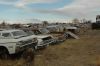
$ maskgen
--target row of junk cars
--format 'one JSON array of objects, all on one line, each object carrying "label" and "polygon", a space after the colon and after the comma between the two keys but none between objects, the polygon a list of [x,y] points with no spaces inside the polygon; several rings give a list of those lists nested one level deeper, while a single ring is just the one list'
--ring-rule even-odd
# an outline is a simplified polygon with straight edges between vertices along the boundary
[{"label": "row of junk cars", "polygon": [[77,30],[77,27],[72,27],[72,26],[62,29],[64,30],[60,32],[59,30],[61,29],[58,30],[52,26],[53,27],[49,26],[51,27],[44,28],[34,29],[30,28],[26,28],[12,29],[0,29],[0,57],[3,58],[7,57],[9,55],[14,54],[25,51],[29,48],[31,48],[34,50],[32,51],[38,50],[42,48],[45,48],[49,46],[49,45],[53,45],[58,44],[61,42],[63,42],[67,39],[71,37],[73,37],[77,39],[79,39],[79,37],[75,35],[74,31]]}]

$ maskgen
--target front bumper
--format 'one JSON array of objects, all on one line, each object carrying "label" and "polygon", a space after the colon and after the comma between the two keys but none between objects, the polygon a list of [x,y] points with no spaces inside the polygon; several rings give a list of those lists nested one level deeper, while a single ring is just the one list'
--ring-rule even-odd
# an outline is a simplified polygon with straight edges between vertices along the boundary
[{"label": "front bumper", "polygon": [[44,41],[39,44],[37,44],[36,49],[44,48],[50,45],[51,44],[56,43],[56,40],[55,39],[52,39]]},{"label": "front bumper", "polygon": [[30,44],[21,45],[23,46],[16,47],[15,53],[21,52],[29,48],[35,48],[36,44],[37,43],[28,43]]}]

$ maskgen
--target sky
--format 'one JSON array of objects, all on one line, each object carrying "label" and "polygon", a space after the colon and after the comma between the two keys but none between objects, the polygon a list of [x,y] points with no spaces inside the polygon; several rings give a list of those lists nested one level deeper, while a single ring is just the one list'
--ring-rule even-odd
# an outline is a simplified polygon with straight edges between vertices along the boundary
[{"label": "sky", "polygon": [[15,23],[20,22],[18,23],[23,22],[21,23],[28,22],[32,22],[43,21],[47,20],[45,21],[56,22],[68,22],[73,19],[76,18],[80,19],[84,19],[85,18],[90,20],[95,21],[96,15],[100,14],[100,0],[0,0],[0,22],[4,20],[10,23]]}]

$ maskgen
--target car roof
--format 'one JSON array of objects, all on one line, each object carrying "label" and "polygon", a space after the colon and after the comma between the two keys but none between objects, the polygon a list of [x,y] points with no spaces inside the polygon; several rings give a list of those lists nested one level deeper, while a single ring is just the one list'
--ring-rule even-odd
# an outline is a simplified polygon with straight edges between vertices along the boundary
[{"label": "car roof", "polygon": [[54,28],[52,27],[58,27],[60,25],[50,25],[52,26],[47,26],[47,28],[52,28],[50,27]]}]

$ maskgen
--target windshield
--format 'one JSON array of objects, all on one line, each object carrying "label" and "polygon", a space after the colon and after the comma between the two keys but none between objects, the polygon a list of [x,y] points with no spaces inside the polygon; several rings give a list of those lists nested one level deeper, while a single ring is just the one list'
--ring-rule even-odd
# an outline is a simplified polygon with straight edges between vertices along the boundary
[{"label": "windshield", "polygon": [[47,33],[46,34],[50,32],[46,29],[41,29],[39,30],[43,33]]},{"label": "windshield", "polygon": [[24,33],[25,32],[29,35],[33,35],[34,33],[32,31],[28,30],[25,31],[24,29]]},{"label": "windshield", "polygon": [[13,36],[27,36],[27,34],[23,31],[14,31],[16,32],[12,32]]}]

